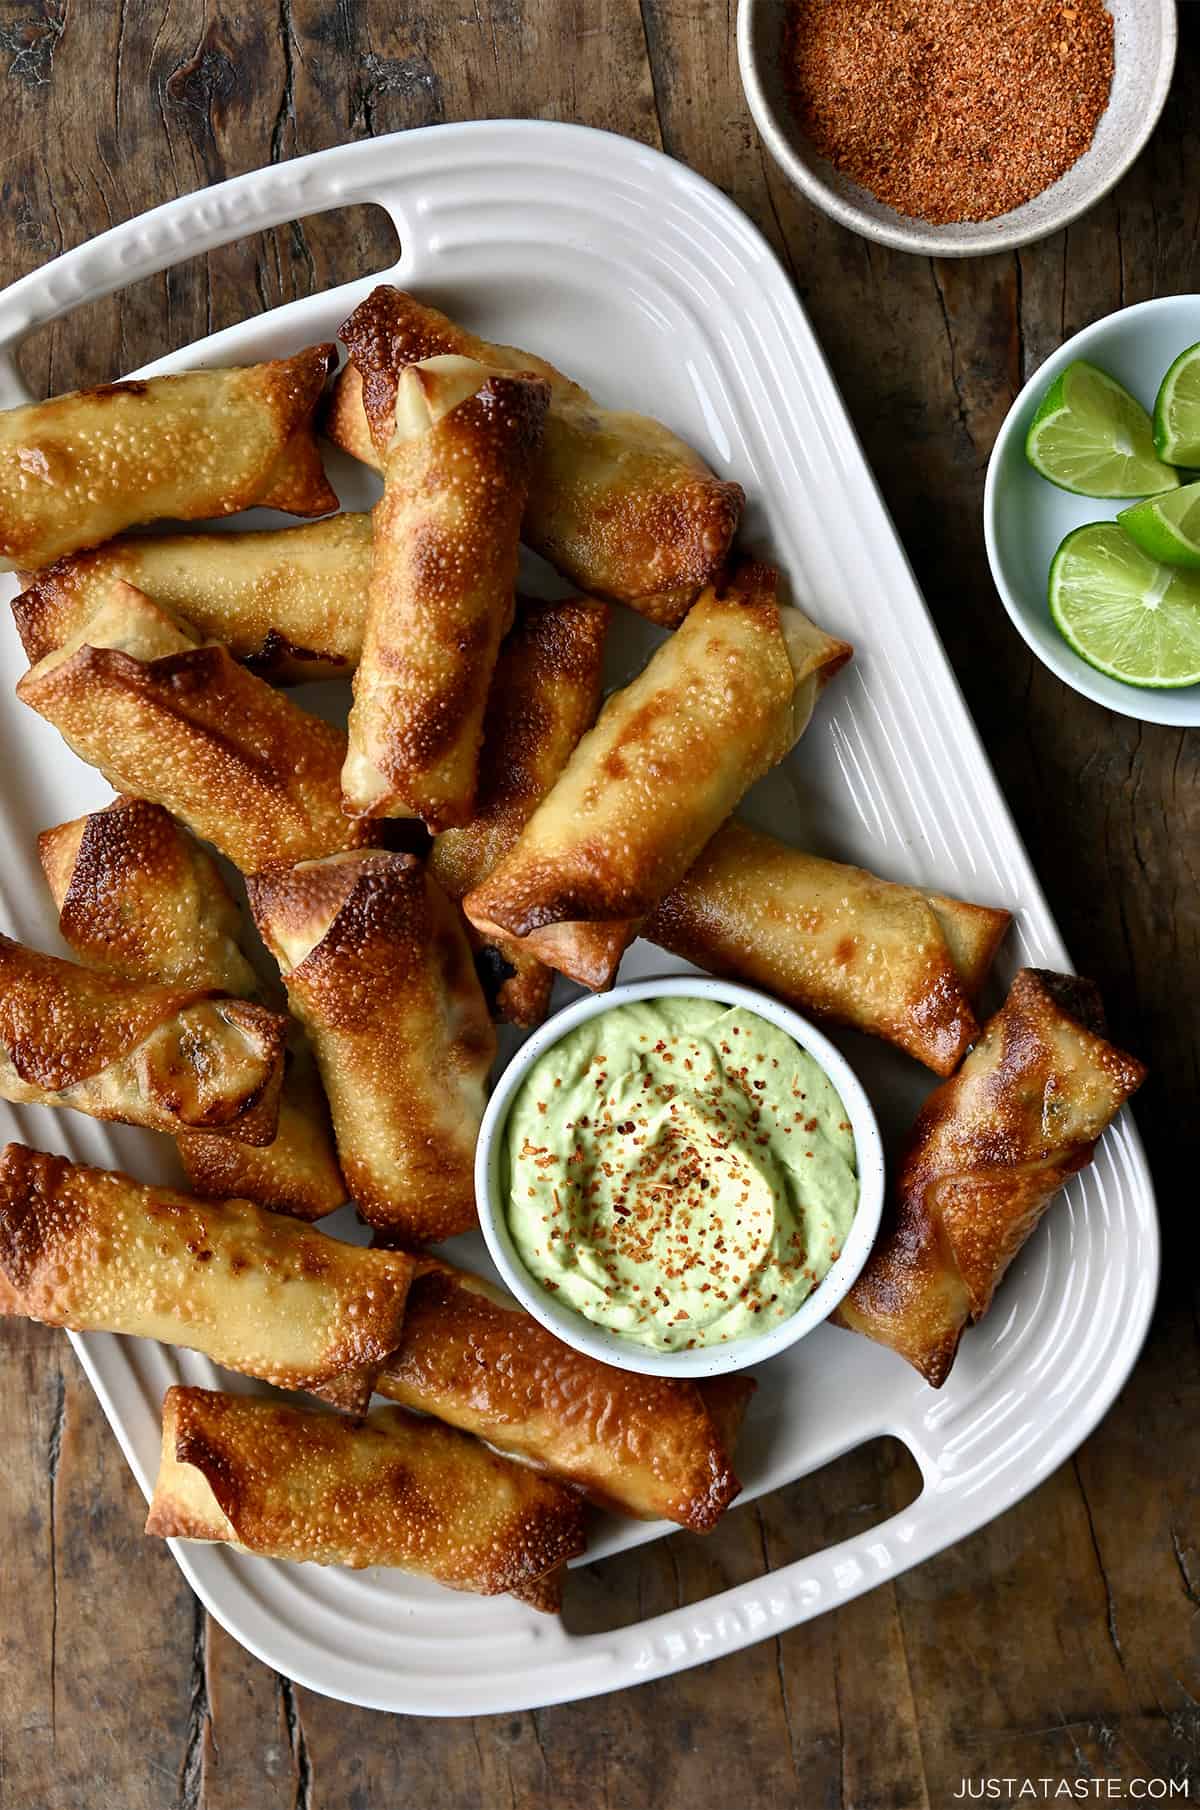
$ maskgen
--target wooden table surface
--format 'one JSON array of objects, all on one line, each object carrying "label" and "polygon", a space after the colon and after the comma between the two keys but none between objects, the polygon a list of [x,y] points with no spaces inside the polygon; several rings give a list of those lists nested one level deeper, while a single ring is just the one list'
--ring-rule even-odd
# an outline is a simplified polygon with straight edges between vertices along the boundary
[{"label": "wooden table surface", "polygon": [[[1071,694],[1029,657],[989,585],[979,517],[985,459],[1015,389],[1067,333],[1122,304],[1195,287],[1199,270],[1200,8],[1183,7],[1181,59],[1163,123],[1134,172],[1085,221],[1019,255],[941,263],[888,252],[843,232],[792,194],[761,151],[738,87],[732,5],[712,0],[394,0],[246,0],[222,6],[192,0],[5,0],[0,6],[0,280],[6,282],[152,204],[240,172],[359,137],[442,121],[504,115],[578,120],[660,145],[716,182],[758,222],[786,262],[826,350],[1077,965],[1103,982],[1116,1035],[1154,1064],[1138,1108],[1161,1193],[1168,1262],[1154,1331],[1120,1402],[1074,1459],[1007,1515],[950,1552],[833,1614],[741,1654],[622,1695],[527,1715],[418,1722],[353,1710],[298,1689],[245,1654],[199,1610],[164,1546],[142,1538],[143,1501],[63,1336],[19,1323],[4,1326],[4,1444],[0,1491],[0,1804],[3,1810],[341,1810],[741,1806],[900,1810],[951,1803],[963,1777],[1189,1778],[1199,1794],[1200,1401],[1194,1261],[1200,825],[1196,737],[1115,717]],[[221,325],[388,263],[392,230],[380,213],[360,209],[249,240],[81,311],[27,343],[26,372],[37,394],[106,379]],[[865,1450],[729,1519],[709,1540],[682,1534],[611,1562],[581,1584],[629,1619],[709,1594],[884,1518],[915,1487],[908,1456],[886,1446]]]}]

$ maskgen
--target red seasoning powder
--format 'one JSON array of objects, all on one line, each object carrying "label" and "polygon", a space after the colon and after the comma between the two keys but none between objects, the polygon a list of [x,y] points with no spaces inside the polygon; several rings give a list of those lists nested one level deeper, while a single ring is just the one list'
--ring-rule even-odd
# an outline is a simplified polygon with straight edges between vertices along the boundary
[{"label": "red seasoning powder", "polygon": [[789,0],[783,38],[784,77],[796,119],[815,149],[845,174],[902,214],[937,224],[990,219],[1031,199],[1060,177],[1087,150],[1109,99],[1113,70],[1113,19],[1100,0]]}]

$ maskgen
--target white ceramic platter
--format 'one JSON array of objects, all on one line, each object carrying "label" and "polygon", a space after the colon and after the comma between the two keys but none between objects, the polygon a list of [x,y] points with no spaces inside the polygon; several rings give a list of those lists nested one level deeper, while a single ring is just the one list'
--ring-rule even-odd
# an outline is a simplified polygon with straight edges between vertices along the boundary
[{"label": "white ceramic platter", "polygon": [[[747,488],[747,543],[779,560],[812,616],[856,645],[856,660],[826,694],[797,754],[751,795],[750,814],[804,846],[1018,912],[995,992],[1022,963],[1064,967],[1066,955],[806,317],[766,243],[726,198],[679,165],[633,142],[579,128],[526,121],[438,127],[335,149],[177,200],[64,256],[0,296],[0,404],[24,400],[10,355],[21,334],[84,300],[257,229],[347,203],[380,202],[393,215],[404,251],[392,277],[488,334],[547,355],[611,403],[653,411]],[[366,1706],[422,1714],[479,1714],[540,1706],[626,1686],[713,1658],[823,1612],[914,1565],[1004,1510],[1066,1458],[1108,1407],[1136,1359],[1154,1302],[1159,1250],[1151,1185],[1137,1133],[1125,1114],[1015,1264],[984,1327],[968,1336],[948,1386],[936,1395],[896,1356],[828,1326],[764,1368],[738,1460],[747,1500],[815,1470],[842,1452],[883,1433],[903,1440],[921,1468],[923,1492],[907,1510],[862,1536],[703,1602],[603,1634],[583,1634],[507,1599],[482,1600],[382,1571],[350,1573],[252,1560],[220,1547],[176,1545],[176,1558],[208,1609],[252,1652],[305,1686]],[[12,629],[0,633],[4,929],[46,947],[58,947],[34,852],[36,830],[106,801],[107,790],[11,692],[24,664]],[[157,1462],[160,1398],[171,1380],[216,1381],[208,1362],[142,1342],[92,1335],[73,1341],[137,1478],[147,1494]],[[374,279],[286,307],[173,354],[152,371],[262,359],[329,337]],[[167,1140],[95,1125],[74,1114],[3,1108],[4,1134],[157,1179],[170,1175]],[[896,1053],[848,1035],[842,1042],[891,1133],[904,1126],[931,1080]],[[612,639],[614,682],[640,664],[653,631],[623,614]],[[598,1525],[590,1561],[671,1530],[615,1520]],[[351,507],[372,497],[368,475],[341,460],[330,465]],[[625,979],[682,966],[638,945],[622,968]]]}]

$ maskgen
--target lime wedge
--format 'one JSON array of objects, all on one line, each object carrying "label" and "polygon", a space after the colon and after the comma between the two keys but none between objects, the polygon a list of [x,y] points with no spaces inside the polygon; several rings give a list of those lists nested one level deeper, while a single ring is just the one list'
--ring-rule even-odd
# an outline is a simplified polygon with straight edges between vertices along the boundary
[{"label": "lime wedge", "polygon": [[1094,365],[1082,360],[1071,363],[1056,379],[1039,406],[1026,439],[1026,455],[1033,467],[1044,477],[1068,492],[1094,497],[1143,497],[1177,487],[1179,474],[1156,457],[1151,421],[1144,408],[1118,382]]},{"label": "lime wedge", "polygon": [[1120,512],[1116,519],[1139,548],[1152,558],[1180,568],[1200,571],[1200,482],[1191,482],[1173,491],[1136,503]]},{"label": "lime wedge", "polygon": [[1154,442],[1160,457],[1174,464],[1188,466],[1200,464],[1200,342],[1184,350],[1170,366],[1159,388],[1154,407]]},{"label": "lime wedge", "polygon": [[1160,688],[1181,687],[1200,682],[1200,577],[1147,557],[1116,522],[1099,522],[1076,529],[1063,540],[1052,561],[1049,578],[1049,603],[1052,617],[1070,646],[1093,667],[1124,683]]}]

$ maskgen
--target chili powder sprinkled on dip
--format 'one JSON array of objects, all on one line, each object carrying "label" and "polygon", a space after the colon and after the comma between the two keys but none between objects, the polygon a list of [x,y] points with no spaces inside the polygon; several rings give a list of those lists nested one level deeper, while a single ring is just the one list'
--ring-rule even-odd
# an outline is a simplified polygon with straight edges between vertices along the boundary
[{"label": "chili powder sprinkled on dip", "polygon": [[789,0],[783,36],[784,78],[796,120],[815,149],[846,175],[902,214],[936,224],[988,220],[1026,202],[1056,181],[1087,150],[1109,99],[1114,64],[1113,20],[1101,0]]},{"label": "chili powder sprinkled on dip", "polygon": [[535,1061],[513,1100],[505,1130],[507,1220],[516,1251],[525,1268],[556,1297],[596,1324],[659,1351],[687,1350],[764,1331],[794,1313],[838,1258],[860,1197],[853,1134],[843,1102],[821,1066],[778,1027],[750,1011],[707,999],[669,996],[620,1006],[577,1025]]}]

